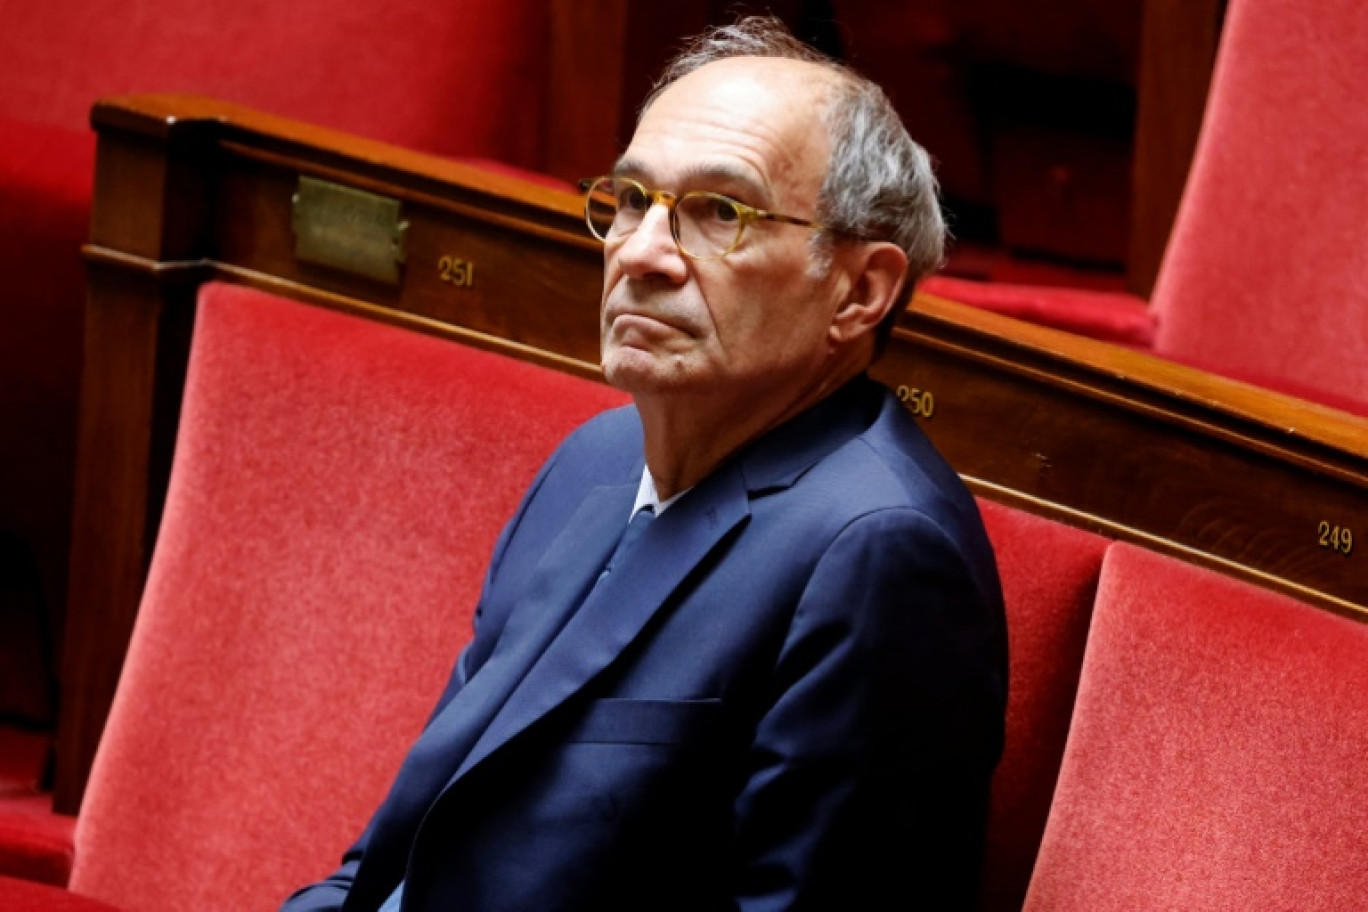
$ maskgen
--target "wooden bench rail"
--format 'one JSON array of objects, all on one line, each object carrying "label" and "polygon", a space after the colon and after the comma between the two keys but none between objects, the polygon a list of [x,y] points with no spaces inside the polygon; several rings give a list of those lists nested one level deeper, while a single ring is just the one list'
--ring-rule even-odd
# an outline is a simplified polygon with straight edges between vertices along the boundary
[{"label": "wooden bench rail", "polygon": [[[99,145],[89,264],[87,334],[62,711],[58,737],[57,803],[68,812],[76,809],[114,688],[155,538],[169,468],[198,284],[215,277],[450,338],[587,376],[597,376],[601,252],[582,225],[579,198],[428,156],[204,99],[182,96],[137,96],[100,102],[92,113]],[[1368,609],[1368,422],[1118,348],[920,296],[904,318],[875,374],[903,395],[934,440],[978,492],[1010,504],[1210,565],[1348,614]],[[397,200],[408,231],[398,285],[296,259],[292,201],[303,175]]]}]

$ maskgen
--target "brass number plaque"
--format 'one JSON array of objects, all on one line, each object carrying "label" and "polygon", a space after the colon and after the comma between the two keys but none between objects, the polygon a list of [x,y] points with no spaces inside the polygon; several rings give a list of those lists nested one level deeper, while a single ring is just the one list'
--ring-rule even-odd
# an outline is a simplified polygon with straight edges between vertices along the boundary
[{"label": "brass number plaque", "polygon": [[936,406],[933,394],[929,391],[910,387],[901,384],[896,391],[897,396],[908,408],[913,416],[929,419],[933,416]]},{"label": "brass number plaque", "polygon": [[293,198],[292,221],[296,244],[295,255],[300,260],[342,270],[391,284],[399,284],[401,267],[405,260],[408,222],[401,219],[401,201],[302,175]]},{"label": "brass number plaque", "polygon": [[1321,548],[1335,551],[1347,557],[1353,550],[1353,534],[1349,528],[1336,525],[1323,521],[1318,526],[1318,543]]},{"label": "brass number plaque", "polygon": [[444,255],[438,260],[439,278],[443,281],[460,288],[472,288],[474,284],[474,276],[475,264],[471,261]]}]

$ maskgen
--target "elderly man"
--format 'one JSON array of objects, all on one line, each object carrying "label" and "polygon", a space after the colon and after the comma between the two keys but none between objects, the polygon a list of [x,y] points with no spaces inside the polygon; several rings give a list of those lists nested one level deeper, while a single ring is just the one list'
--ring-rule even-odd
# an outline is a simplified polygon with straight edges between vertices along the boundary
[{"label": "elderly man", "polygon": [[569,437],[540,472],[494,550],[471,644],[381,808],[334,876],[291,897],[287,910],[621,910],[961,908],[973,900],[991,774],[1001,749],[1005,691],[1005,630],[994,562],[972,499],[892,395],[863,376],[914,282],[937,265],[944,236],[928,162],[875,86],[796,42],[769,20],[748,20],[705,36],[669,68],[612,175],[586,183],[588,224],[606,246],[601,355],[607,380],[632,394],[636,406],[599,416]]}]

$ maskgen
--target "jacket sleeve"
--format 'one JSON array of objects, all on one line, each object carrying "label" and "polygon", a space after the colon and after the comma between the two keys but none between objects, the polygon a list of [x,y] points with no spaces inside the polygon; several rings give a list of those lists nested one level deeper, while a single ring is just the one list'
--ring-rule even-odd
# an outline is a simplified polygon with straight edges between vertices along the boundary
[{"label": "jacket sleeve", "polygon": [[344,857],[342,864],[335,872],[323,880],[302,888],[287,899],[281,908],[283,912],[328,912],[332,910],[340,910],[353,882],[361,853],[357,847],[353,847]]},{"label": "jacket sleeve", "polygon": [[864,515],[843,529],[819,561],[798,604],[775,669],[773,697],[759,721],[748,755],[745,783],[735,804],[733,906],[747,912],[784,909],[971,908],[974,902],[991,774],[1001,752],[1006,693],[1006,645],[1000,592],[992,563],[973,560],[930,519],[911,508],[895,508]]}]

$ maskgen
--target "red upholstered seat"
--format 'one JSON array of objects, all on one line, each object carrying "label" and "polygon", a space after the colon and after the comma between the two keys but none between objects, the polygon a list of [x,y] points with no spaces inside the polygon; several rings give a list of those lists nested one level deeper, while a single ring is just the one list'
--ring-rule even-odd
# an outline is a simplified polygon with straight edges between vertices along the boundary
[{"label": "red upholstered seat", "polygon": [[41,605],[52,606],[42,621],[55,627],[64,606],[82,344],[84,277],[80,249],[88,230],[95,143],[88,131],[20,123],[0,114],[0,438],[0,622],[0,717],[20,717],[36,723],[52,721],[45,669],[55,667],[55,659],[30,637],[16,634],[16,580],[9,577],[17,554],[36,565],[37,578],[24,583],[33,612]]},{"label": "red upholstered seat", "polygon": [[71,129],[82,128],[97,97],[149,91],[205,94],[381,140],[443,154],[484,156],[526,167],[537,167],[546,90],[549,7],[547,0],[468,0],[447,4],[410,0],[350,0],[346,5],[317,0],[274,3],[261,0],[157,0],[132,9],[118,0],[52,0],[15,9],[8,28],[0,31],[0,78],[7,89],[0,99],[0,115]]},{"label": "red upholstered seat", "polygon": [[1359,411],[1368,411],[1368,231],[1363,230],[1368,203],[1368,107],[1363,102],[1363,87],[1368,78],[1368,17],[1360,0],[1231,0],[1198,149],[1153,299],[1160,320],[1155,348],[1161,354],[1218,372]]},{"label": "red upholstered seat", "polygon": [[1002,759],[994,777],[980,908],[988,912],[1020,909],[1045,824],[1069,726],[1094,596],[1108,539],[980,499],[980,506],[996,555],[1002,580],[1008,620],[1010,672],[1006,743]]},{"label": "red upholstered seat", "polygon": [[[1362,103],[1362,87],[1368,79],[1368,19],[1359,0],[1230,0],[1197,150],[1151,300],[1154,351],[1166,358],[1353,412],[1368,414],[1368,233],[1362,229],[1368,198],[1368,107]],[[1144,332],[1134,303],[1115,308],[1096,293],[937,280],[926,290],[1027,320],[1127,344],[1116,332]]]},{"label": "red upholstered seat", "polygon": [[1155,332],[1153,316],[1146,302],[1132,295],[1120,292],[998,282],[982,282],[937,275],[927,279],[921,287],[925,292],[1024,321],[1146,351],[1152,346]]},{"label": "red upholstered seat", "polygon": [[572,426],[625,398],[607,387],[459,345],[231,286],[207,285],[201,295],[171,484],[150,574],[128,657],[78,822],[72,889],[134,911],[273,909],[293,888],[329,872],[382,797],[408,745],[421,728],[464,642],[493,541],[540,463]]},{"label": "red upholstered seat", "polygon": [[119,912],[116,908],[105,903],[51,886],[27,880],[15,879],[0,875],[0,907],[7,912]]},{"label": "red upholstered seat", "polygon": [[[131,4],[117,0],[47,0],[7,4],[0,34],[0,308],[0,420],[5,446],[0,449],[0,533],[14,533],[36,554],[55,632],[65,602],[85,288],[80,246],[88,235],[95,138],[87,125],[90,108],[99,97],[134,92],[191,92],[205,94],[429,152],[477,158],[502,170],[537,169],[542,163],[550,18],[547,0],[464,0],[454,4],[421,0],[291,0],[165,0]],[[33,664],[32,647],[0,638],[0,669]]]},{"label": "red upholstered seat", "polygon": [[[0,718],[22,720],[32,728],[51,727],[55,715],[50,692],[61,609],[65,605],[81,351],[84,277],[79,250],[88,228],[95,139],[86,132],[16,122],[0,114],[0,347],[0,590]],[[37,737],[22,731],[0,730],[0,871],[60,885],[66,881],[71,865],[70,818],[50,819],[50,800],[33,795],[45,768],[51,732]]]},{"label": "red upholstered seat", "polygon": [[1025,908],[1052,912],[1157,909],[1362,910],[1368,902],[1368,634],[1368,626],[1132,546],[1118,543],[1109,550],[1104,564],[1068,747]]},{"label": "red upholstered seat", "polygon": [[[9,794],[0,799],[0,876],[7,875],[56,886],[65,886],[69,879],[73,863],[75,818],[53,812],[51,794]],[[4,900],[4,894],[0,892],[0,909],[9,909]]]}]

